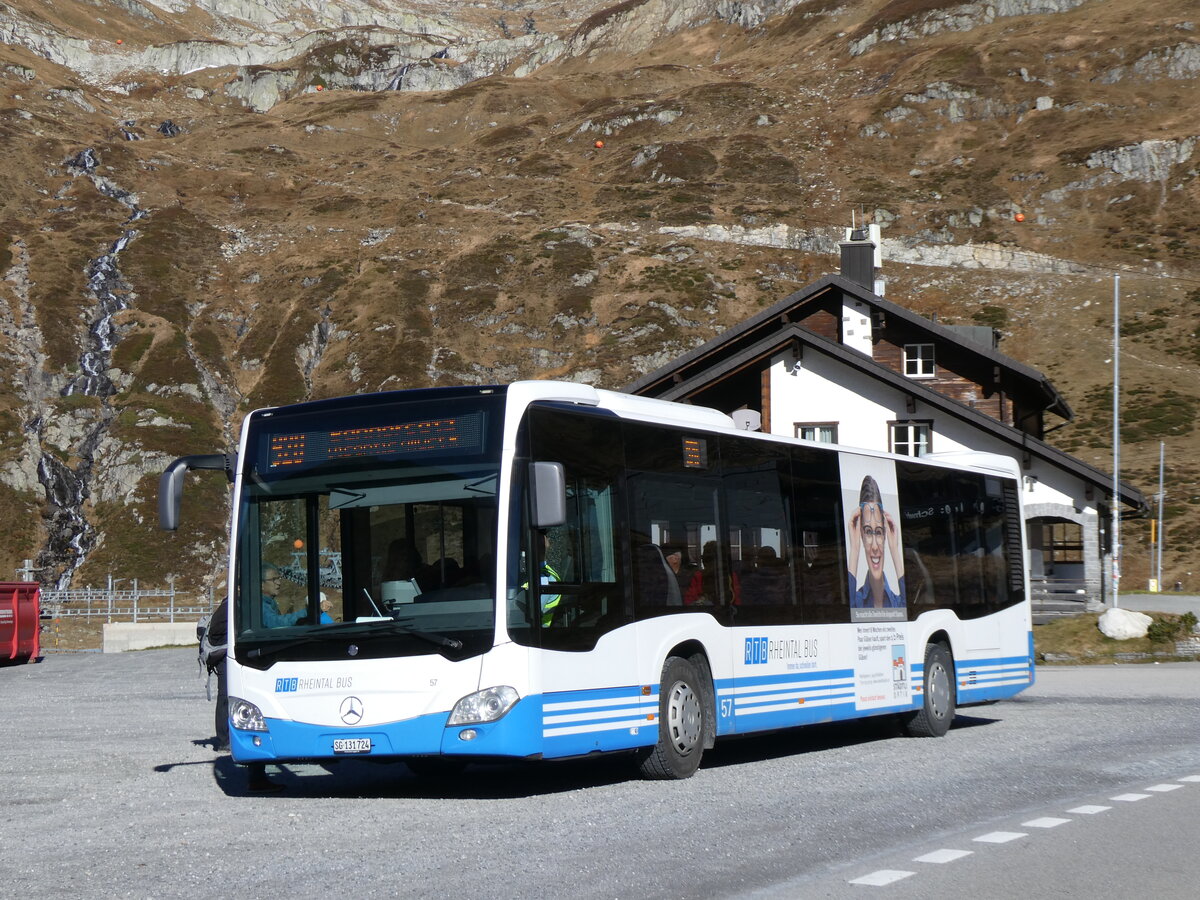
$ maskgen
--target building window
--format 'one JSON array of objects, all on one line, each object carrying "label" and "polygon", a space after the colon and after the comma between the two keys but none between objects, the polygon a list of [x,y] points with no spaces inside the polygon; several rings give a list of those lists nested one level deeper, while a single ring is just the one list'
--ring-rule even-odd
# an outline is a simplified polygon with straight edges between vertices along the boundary
[{"label": "building window", "polygon": [[932,422],[928,421],[906,421],[889,423],[890,441],[891,452],[898,454],[912,456],[923,456],[931,452]]},{"label": "building window", "polygon": [[1084,548],[1082,528],[1079,524],[1070,522],[1054,522],[1043,525],[1043,543],[1044,561],[1047,566],[1046,572],[1053,572],[1054,563],[1069,564],[1081,564],[1084,560]]},{"label": "building window", "polygon": [[837,443],[837,423],[794,423],[794,436],[801,439],[825,443]]},{"label": "building window", "polygon": [[934,343],[918,343],[904,345],[904,374],[909,377],[916,378],[930,378],[935,375],[934,358]]}]

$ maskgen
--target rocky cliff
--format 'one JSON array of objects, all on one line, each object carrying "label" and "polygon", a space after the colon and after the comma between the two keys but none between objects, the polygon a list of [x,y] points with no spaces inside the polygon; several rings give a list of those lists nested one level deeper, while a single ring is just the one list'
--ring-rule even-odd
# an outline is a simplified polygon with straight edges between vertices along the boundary
[{"label": "rocky cliff", "polygon": [[941,320],[1001,327],[1006,352],[1049,373],[1080,414],[1051,437],[1067,450],[1107,467],[1112,273],[1122,271],[1125,342],[1121,369],[1129,400],[1124,473],[1149,494],[1156,490],[1158,441],[1167,442],[1170,581],[1185,577],[1200,454],[1193,426],[1200,390],[1200,268],[1197,264],[1200,12],[1172,0],[872,0],[851,4],[823,0],[440,3],[393,0],[9,0],[0,6],[0,128],[7,162],[0,174],[0,494],[13,514],[0,545],[0,566],[32,558],[47,585],[102,583],[107,573],[204,589],[221,567],[225,485],[197,477],[187,490],[189,531],[164,536],[153,529],[156,476],[173,456],[230,447],[244,413],[253,407],[349,392],[551,375],[617,388],[836,267],[836,242],[853,215],[882,225],[888,297]]}]

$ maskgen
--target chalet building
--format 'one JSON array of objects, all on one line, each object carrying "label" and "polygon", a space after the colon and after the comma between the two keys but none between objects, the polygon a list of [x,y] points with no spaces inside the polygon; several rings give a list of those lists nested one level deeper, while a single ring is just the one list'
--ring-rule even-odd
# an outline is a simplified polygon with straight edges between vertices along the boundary
[{"label": "chalet building", "polygon": [[[982,450],[1015,458],[1022,470],[1032,580],[1100,602],[1108,594],[1112,476],[1045,443],[1048,417],[1065,422],[1074,418],[1070,406],[1045,375],[997,351],[998,335],[991,327],[947,327],[916,314],[876,294],[877,242],[864,229],[853,232],[842,246],[841,274],[827,276],[625,388],[630,393],[712,407],[734,414],[740,426],[771,433],[911,455]],[[1123,517],[1147,512],[1146,500],[1138,490],[1122,483],[1119,495]]]}]

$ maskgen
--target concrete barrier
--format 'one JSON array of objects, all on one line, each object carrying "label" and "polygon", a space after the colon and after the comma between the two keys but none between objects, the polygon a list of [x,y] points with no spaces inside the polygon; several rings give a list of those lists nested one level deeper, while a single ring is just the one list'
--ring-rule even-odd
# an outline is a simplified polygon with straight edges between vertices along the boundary
[{"label": "concrete barrier", "polygon": [[103,653],[117,653],[154,647],[193,645],[197,645],[196,622],[182,622],[122,623],[108,623],[103,625]]}]

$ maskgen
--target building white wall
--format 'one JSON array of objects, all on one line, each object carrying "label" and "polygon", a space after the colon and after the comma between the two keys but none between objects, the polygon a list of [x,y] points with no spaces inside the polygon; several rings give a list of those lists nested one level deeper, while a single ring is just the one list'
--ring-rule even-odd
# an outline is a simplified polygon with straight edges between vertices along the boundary
[{"label": "building white wall", "polygon": [[978,449],[969,442],[969,432],[940,434],[937,417],[927,408],[911,414],[906,411],[906,396],[864,373],[849,368],[823,354],[809,351],[796,367],[790,355],[783,354],[773,359],[770,370],[771,409],[770,413],[771,431],[776,434],[794,436],[796,423],[838,423],[838,444],[884,451],[889,451],[889,421],[934,418],[935,451],[969,450]]},{"label": "building white wall", "polygon": [[[788,353],[773,358],[770,369],[771,429],[774,434],[793,436],[795,423],[837,423],[839,444],[885,451],[889,449],[889,422],[904,420],[931,420],[933,424],[932,449],[934,453],[966,450],[992,452],[1022,461],[1015,447],[956,418],[918,401],[912,414],[907,411],[907,396],[864,373],[848,368],[826,355],[809,351],[797,365]],[[1059,468],[1034,458],[1029,468],[1023,468],[1026,503],[1051,504],[1074,508],[1079,512],[1097,512],[1096,501],[1085,499],[1086,487],[1081,480]]]},{"label": "building white wall", "polygon": [[863,353],[869,357],[873,357],[873,331],[870,307],[863,300],[851,299],[848,303],[844,304],[842,312],[842,343],[849,347]]}]

